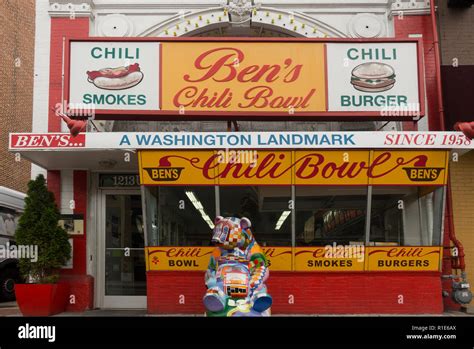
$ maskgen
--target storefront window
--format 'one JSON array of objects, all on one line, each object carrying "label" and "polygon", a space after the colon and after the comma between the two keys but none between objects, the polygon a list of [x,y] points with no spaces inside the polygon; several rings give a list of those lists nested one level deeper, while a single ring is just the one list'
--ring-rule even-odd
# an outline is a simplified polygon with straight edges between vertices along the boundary
[{"label": "storefront window", "polygon": [[169,186],[161,186],[159,187],[145,187],[145,200],[147,223],[148,246],[209,246],[212,234],[212,230],[214,226],[215,210],[215,191],[214,187]]},{"label": "storefront window", "polygon": [[365,228],[367,201],[367,187],[348,188],[305,186],[301,187],[296,187],[296,199],[295,203],[296,211],[296,231],[295,229],[296,246],[322,246],[335,243],[343,245],[365,243]]},{"label": "storefront window", "polygon": [[252,223],[252,230],[256,239],[261,246],[291,246],[291,207],[290,203],[291,197],[291,186],[250,186],[228,187],[222,186],[219,188],[220,196],[220,214],[223,216],[235,216],[240,217],[244,216],[250,219]]},{"label": "storefront window", "polygon": [[441,227],[442,223],[443,187],[416,187],[389,186],[385,187],[373,187],[370,232],[370,245],[392,245],[421,246],[440,245]]},{"label": "storefront window", "polygon": [[[147,228],[148,246],[209,246],[214,220],[217,213],[223,216],[247,217],[251,220],[253,231],[258,242],[263,246],[292,246],[292,211],[295,212],[295,220],[294,233],[296,246],[323,246],[335,243],[339,245],[364,244],[369,241],[368,245],[421,246],[440,245],[444,187],[378,186],[372,186],[372,194],[368,195],[368,187],[302,186],[295,186],[294,211],[291,200],[291,186],[221,186],[217,188],[209,186],[161,186],[159,187],[144,187]],[[367,209],[368,199],[371,206],[370,227],[367,226]],[[216,196],[218,208],[216,213]]]}]

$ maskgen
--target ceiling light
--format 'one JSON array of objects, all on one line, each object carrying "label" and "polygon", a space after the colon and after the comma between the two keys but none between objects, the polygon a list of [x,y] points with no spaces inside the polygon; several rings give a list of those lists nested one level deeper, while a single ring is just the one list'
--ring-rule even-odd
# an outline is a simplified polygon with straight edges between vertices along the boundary
[{"label": "ceiling light", "polygon": [[290,215],[291,211],[287,210],[289,211],[283,211],[281,215],[276,224],[275,229],[275,230],[279,230],[289,215]]}]

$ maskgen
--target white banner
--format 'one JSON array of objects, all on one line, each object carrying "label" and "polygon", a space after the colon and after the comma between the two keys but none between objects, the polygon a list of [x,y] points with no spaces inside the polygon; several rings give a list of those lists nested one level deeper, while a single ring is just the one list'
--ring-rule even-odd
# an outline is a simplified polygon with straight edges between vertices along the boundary
[{"label": "white banner", "polygon": [[159,54],[160,42],[90,42],[78,41],[71,42],[69,76],[69,108],[77,110],[85,109],[89,110],[92,106],[97,110],[159,110],[159,73],[160,59]]},{"label": "white banner", "polygon": [[327,43],[328,95],[328,111],[381,111],[381,117],[386,116],[402,116],[404,111],[409,115],[420,112],[420,104],[417,59],[417,43],[395,43]]},{"label": "white banner", "polygon": [[389,148],[414,149],[474,149],[474,143],[459,132],[115,132],[105,133],[82,133],[75,137],[65,133],[47,133],[43,134],[23,133],[10,133],[9,151],[30,150],[65,150],[72,151],[76,150],[123,149],[275,149],[310,149],[314,148],[325,149]]}]

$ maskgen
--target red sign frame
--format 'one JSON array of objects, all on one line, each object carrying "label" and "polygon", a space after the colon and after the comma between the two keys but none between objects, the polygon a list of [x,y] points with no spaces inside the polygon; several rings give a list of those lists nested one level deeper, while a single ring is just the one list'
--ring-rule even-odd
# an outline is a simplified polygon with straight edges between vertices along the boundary
[{"label": "red sign frame", "polygon": [[[173,121],[232,120],[267,121],[393,121],[400,121],[413,120],[413,116],[408,115],[398,116],[381,116],[380,111],[352,112],[325,111],[321,112],[296,112],[292,114],[285,112],[263,112],[247,111],[243,112],[227,111],[188,111],[181,115],[179,110],[161,110],[161,103],[162,80],[161,71],[162,67],[161,52],[162,47],[160,46],[159,104],[160,110],[95,110],[95,119],[102,120]],[[115,37],[93,37],[89,38],[66,38],[65,61],[64,94],[65,102],[69,105],[70,73],[70,56],[71,42],[105,42],[109,41],[120,42],[242,42],[285,42],[346,43],[417,43],[418,89],[418,96],[420,104],[419,117],[425,116],[425,89],[423,57],[423,44],[421,38],[387,38],[365,39],[335,38],[255,38],[225,37],[214,38],[204,37],[189,37],[165,38],[155,37],[151,38],[135,37],[131,38]],[[74,109],[70,109],[70,114],[74,115]],[[326,99],[328,98],[326,82]]]}]

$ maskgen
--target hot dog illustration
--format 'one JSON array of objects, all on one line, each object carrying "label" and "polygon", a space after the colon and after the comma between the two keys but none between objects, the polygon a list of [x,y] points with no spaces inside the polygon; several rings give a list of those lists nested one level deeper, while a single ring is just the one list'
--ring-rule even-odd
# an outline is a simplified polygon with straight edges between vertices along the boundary
[{"label": "hot dog illustration", "polygon": [[95,71],[87,71],[88,81],[100,89],[111,90],[121,90],[130,88],[139,84],[142,80],[144,76],[140,69],[139,64],[136,63],[131,65],[114,68],[106,68]]}]

